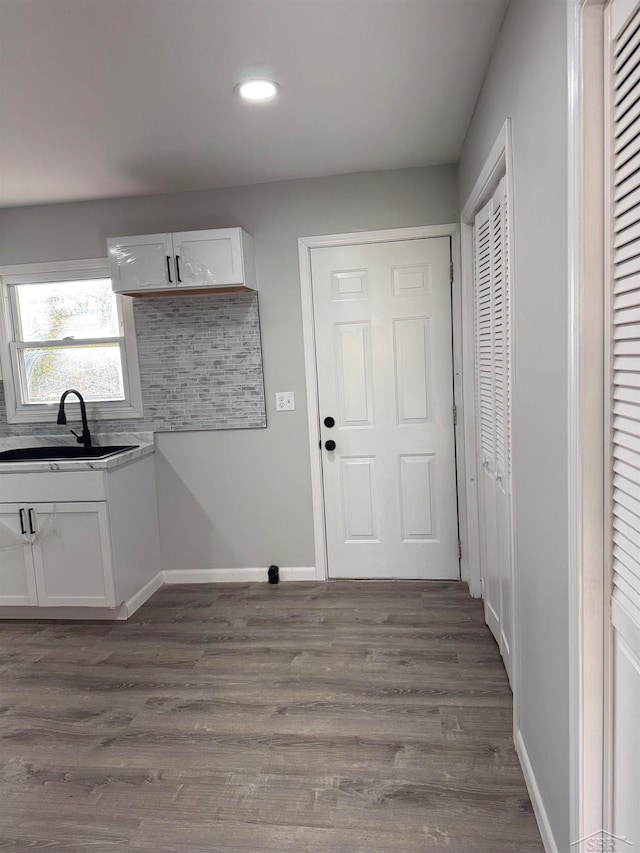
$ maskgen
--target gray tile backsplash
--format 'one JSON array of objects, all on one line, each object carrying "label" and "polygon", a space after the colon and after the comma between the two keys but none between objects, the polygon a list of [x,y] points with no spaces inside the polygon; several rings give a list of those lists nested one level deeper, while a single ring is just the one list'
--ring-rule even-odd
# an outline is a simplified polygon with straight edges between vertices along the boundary
[{"label": "gray tile backsplash", "polygon": [[[101,422],[100,431],[142,431],[165,432],[171,431],[258,428],[266,426],[266,417],[258,303],[258,294],[242,293],[134,299],[134,308],[144,410],[144,418]],[[0,381],[0,435],[19,435],[51,433],[50,423],[7,425],[3,387]]]}]

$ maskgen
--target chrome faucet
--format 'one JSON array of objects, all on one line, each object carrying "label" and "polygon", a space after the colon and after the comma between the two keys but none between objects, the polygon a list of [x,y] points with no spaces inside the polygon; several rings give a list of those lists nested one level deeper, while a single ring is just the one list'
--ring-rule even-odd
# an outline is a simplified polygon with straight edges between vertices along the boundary
[{"label": "chrome faucet", "polygon": [[84,400],[80,392],[74,389],[68,389],[61,395],[57,420],[57,425],[66,425],[67,421],[65,411],[65,403],[66,397],[70,394],[75,394],[78,398],[80,404],[82,423],[82,432],[81,437],[71,429],[71,433],[76,437],[77,442],[87,448],[92,446],[91,439],[91,435],[88,426],[86,408]]}]

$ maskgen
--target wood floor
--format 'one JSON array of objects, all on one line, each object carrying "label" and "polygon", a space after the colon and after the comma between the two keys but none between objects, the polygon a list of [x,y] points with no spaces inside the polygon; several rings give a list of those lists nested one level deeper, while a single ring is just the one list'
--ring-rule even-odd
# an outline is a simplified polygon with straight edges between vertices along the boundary
[{"label": "wood floor", "polygon": [[0,850],[108,851],[294,853],[413,853],[526,853],[543,849],[511,738],[512,698],[496,646],[484,624],[481,607],[460,583],[336,582],[331,583],[245,584],[169,587],[158,592],[128,623],[0,623]]}]

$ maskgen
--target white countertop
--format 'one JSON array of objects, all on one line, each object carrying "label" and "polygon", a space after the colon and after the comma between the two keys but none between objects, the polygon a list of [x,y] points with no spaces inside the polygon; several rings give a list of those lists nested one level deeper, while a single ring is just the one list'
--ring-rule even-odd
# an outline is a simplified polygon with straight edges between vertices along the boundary
[{"label": "white countertop", "polygon": [[[153,433],[100,433],[92,434],[92,446],[121,445],[136,445],[134,449],[102,459],[85,459],[49,461],[43,460],[0,462],[0,475],[4,473],[25,473],[55,471],[107,470],[116,468],[154,452],[155,446]],[[48,435],[30,436],[0,437],[0,452],[11,449],[47,446],[78,446],[74,436]]]}]

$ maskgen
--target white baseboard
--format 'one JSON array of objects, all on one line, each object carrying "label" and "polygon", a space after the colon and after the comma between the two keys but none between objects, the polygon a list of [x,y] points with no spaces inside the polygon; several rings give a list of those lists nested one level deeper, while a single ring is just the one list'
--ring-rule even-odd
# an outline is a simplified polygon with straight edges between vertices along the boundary
[{"label": "white baseboard", "polygon": [[162,572],[158,572],[158,574],[141,589],[125,602],[126,616],[123,618],[128,618],[134,614],[155,592],[163,586],[164,582]]},{"label": "white baseboard", "polygon": [[105,621],[120,620],[126,620],[128,616],[125,603],[115,607],[63,606],[59,607],[23,606],[6,606],[0,607],[0,620],[8,619],[21,620],[62,620],[67,621],[80,620],[84,621],[95,620]]},{"label": "white baseboard", "polygon": [[[268,578],[266,566],[261,568],[209,569],[195,570],[166,570],[162,573],[164,585],[176,584],[209,583],[250,582],[267,582]],[[317,580],[315,567],[280,567],[279,576],[281,581],[313,581]]]},{"label": "white baseboard", "polygon": [[[177,570],[161,571],[140,590],[125,602],[113,608],[103,607],[76,607],[0,606],[0,619],[40,620],[45,619],[74,620],[127,620],[157,591],[165,585],[202,583],[253,582],[267,582],[267,568],[240,568],[236,569]],[[280,567],[280,581],[317,581],[315,567]]]},{"label": "white baseboard", "polygon": [[520,760],[523,773],[546,853],[559,853],[559,849],[554,839],[549,820],[528,754],[520,730],[515,733],[515,747]]}]

